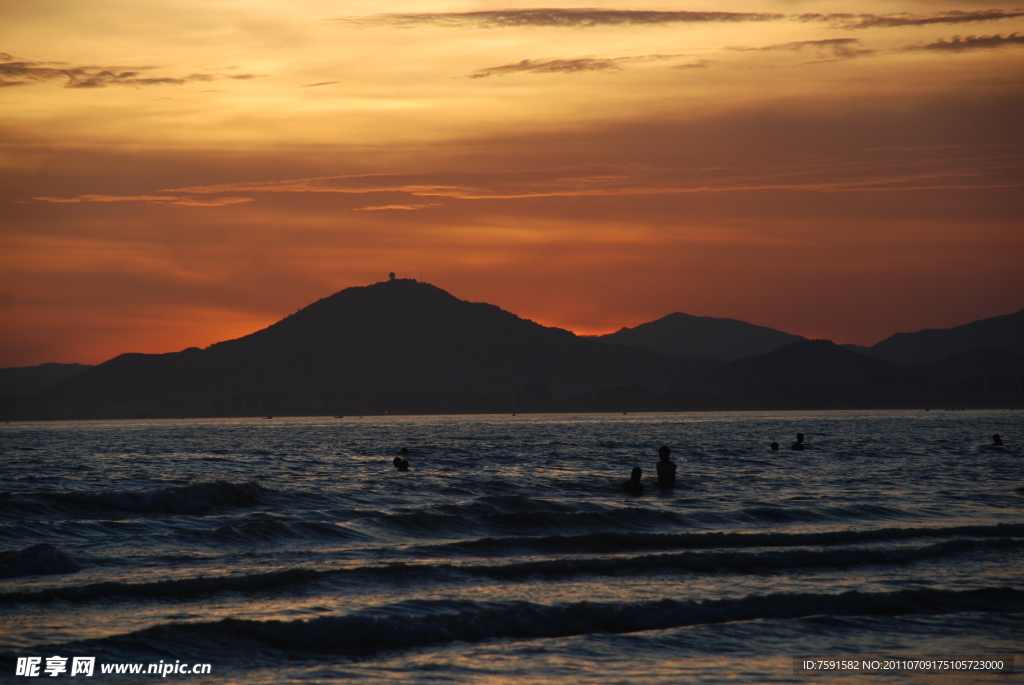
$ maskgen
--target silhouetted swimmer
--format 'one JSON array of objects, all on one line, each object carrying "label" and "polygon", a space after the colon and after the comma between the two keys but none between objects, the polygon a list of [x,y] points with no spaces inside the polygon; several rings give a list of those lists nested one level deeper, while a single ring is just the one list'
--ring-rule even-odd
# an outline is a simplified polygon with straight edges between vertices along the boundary
[{"label": "silhouetted swimmer", "polygon": [[659,461],[656,466],[657,476],[657,485],[662,488],[673,488],[676,479],[675,476],[677,468],[676,464],[669,459],[670,453],[670,448],[666,446],[662,446],[659,450]]},{"label": "silhouetted swimmer", "polygon": [[796,437],[796,442],[791,446],[791,450],[798,451],[805,451],[804,440],[804,433],[798,433]]},{"label": "silhouetted swimmer", "polygon": [[995,433],[992,437],[993,442],[993,446],[1003,446],[1003,442],[1000,435]]},{"label": "silhouetted swimmer", "polygon": [[407,447],[403,447],[399,450],[399,454],[404,456],[409,454],[409,451]]},{"label": "silhouetted swimmer", "polygon": [[407,471],[409,466],[409,461],[400,457],[396,456],[393,460],[393,463],[396,469],[400,471]]},{"label": "silhouetted swimmer", "polygon": [[624,492],[636,496],[642,495],[644,489],[642,484],[640,481],[642,475],[642,471],[640,467],[634,467],[631,472],[631,477],[622,483],[621,487]]},{"label": "silhouetted swimmer", "polygon": [[779,452],[780,447],[778,442],[772,442],[771,444],[770,442],[770,447],[771,451],[775,452]]}]

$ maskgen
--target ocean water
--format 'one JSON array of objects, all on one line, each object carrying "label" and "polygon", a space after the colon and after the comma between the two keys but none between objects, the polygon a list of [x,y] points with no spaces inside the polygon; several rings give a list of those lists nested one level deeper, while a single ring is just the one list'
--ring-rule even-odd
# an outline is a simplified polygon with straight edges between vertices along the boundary
[{"label": "ocean water", "polygon": [[[68,657],[67,671],[43,679],[70,678],[71,657],[93,656],[97,682],[151,682],[160,676],[100,673],[115,664],[210,664],[209,675],[170,673],[160,680],[214,683],[416,682],[427,683],[933,682],[937,674],[800,673],[794,670],[794,658],[1011,659],[1024,671],[1024,413],[1017,411],[906,411],[302,418],[29,423],[0,426],[0,681],[33,682],[16,674],[18,659]],[[660,445],[671,446],[679,481],[672,491],[660,491],[652,479]],[[645,495],[633,498],[618,489],[634,465],[644,468]],[[1021,675],[956,673],[955,682],[1005,682]],[[407,447],[410,471],[397,472],[390,460]],[[787,449],[797,431],[807,434],[806,452]],[[1006,447],[991,447],[993,433],[1002,434]]]}]

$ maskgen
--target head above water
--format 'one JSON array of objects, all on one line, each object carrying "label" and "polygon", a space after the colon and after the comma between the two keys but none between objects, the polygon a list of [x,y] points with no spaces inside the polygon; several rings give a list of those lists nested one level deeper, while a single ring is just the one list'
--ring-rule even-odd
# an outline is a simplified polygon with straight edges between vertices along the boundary
[{"label": "head above water", "polygon": [[661,446],[658,451],[660,460],[663,461],[668,461],[670,453],[671,452],[670,448],[666,446]]},{"label": "head above water", "polygon": [[777,442],[771,442],[770,445],[771,451],[775,452],[779,451],[779,443]]},{"label": "head above water", "polygon": [[804,434],[802,433],[797,433],[796,438],[797,443],[802,443],[804,440]]},{"label": "head above water", "polygon": [[642,473],[642,469],[639,467],[634,467],[631,472],[630,480],[637,481],[641,480]]},{"label": "head above water", "polygon": [[999,434],[995,434],[992,436],[993,444],[999,446],[1003,444],[1001,437]]}]

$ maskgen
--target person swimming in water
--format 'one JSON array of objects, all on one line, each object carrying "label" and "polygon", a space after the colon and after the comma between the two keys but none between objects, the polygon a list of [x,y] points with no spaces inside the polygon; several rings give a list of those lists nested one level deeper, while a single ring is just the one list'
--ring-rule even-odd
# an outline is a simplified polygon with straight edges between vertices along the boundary
[{"label": "person swimming in water", "polygon": [[643,486],[641,482],[642,471],[640,467],[634,467],[631,472],[631,477],[622,483],[621,489],[628,494],[636,496],[642,495],[644,490]]},{"label": "person swimming in water", "polygon": [[799,432],[796,436],[796,442],[791,446],[791,450],[796,451],[805,451],[804,440],[804,434]]},{"label": "person swimming in water", "polygon": [[774,442],[770,443],[770,448],[772,452],[778,452],[779,450],[779,444],[780,443],[772,441]]},{"label": "person swimming in water", "polygon": [[677,465],[669,459],[671,449],[666,446],[659,447],[659,461],[656,465],[657,479],[657,486],[663,488],[671,488],[675,485]]},{"label": "person swimming in water", "polygon": [[993,446],[1003,446],[1003,442],[1000,435],[995,433],[992,437],[993,442]]},{"label": "person swimming in water", "polygon": [[409,461],[400,457],[396,456],[393,460],[393,463],[396,469],[400,471],[407,471],[409,466]]}]

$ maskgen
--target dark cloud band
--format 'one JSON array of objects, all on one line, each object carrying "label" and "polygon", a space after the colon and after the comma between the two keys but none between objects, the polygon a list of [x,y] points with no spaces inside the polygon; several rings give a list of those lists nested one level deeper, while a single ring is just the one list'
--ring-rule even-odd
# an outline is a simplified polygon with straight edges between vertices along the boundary
[{"label": "dark cloud band", "polygon": [[[64,88],[99,88],[113,85],[140,86],[163,85],[180,85],[190,82],[214,81],[218,76],[207,74],[192,74],[182,77],[167,77],[147,76],[142,73],[157,68],[152,66],[130,67],[69,66],[61,62],[16,61],[13,56],[6,53],[0,53],[0,86],[26,85],[35,82],[65,79]],[[254,78],[254,75],[243,74],[229,77],[236,79]]]},{"label": "dark cloud band", "polygon": [[998,34],[991,36],[969,36],[965,37],[955,36],[949,41],[941,39],[935,42],[921,46],[913,46],[905,48],[905,51],[929,51],[958,53],[972,50],[991,49],[1024,45],[1024,36],[1018,36],[1016,32],[1004,37]]},{"label": "dark cloud band", "polygon": [[928,15],[902,14],[863,14],[841,13],[824,14],[812,13],[804,14],[797,17],[800,21],[822,21],[839,28],[855,29],[934,25],[939,24],[959,24],[1010,19],[1024,16],[1024,11],[1018,10],[1009,11],[999,10],[981,10],[977,11],[951,11]]},{"label": "dark cloud band", "polygon": [[663,11],[614,10],[606,9],[540,8],[536,9],[520,9],[435,13],[382,14],[355,21],[359,23],[392,26],[438,26],[449,27],[474,26],[504,28],[511,27],[583,27],[637,25],[661,25],[679,23],[771,21],[783,19],[784,15],[771,13]]},{"label": "dark cloud band", "polygon": [[875,50],[860,47],[860,40],[851,38],[828,39],[801,41],[777,44],[761,47],[735,47],[730,49],[741,51],[802,51],[807,48],[817,51],[819,55],[830,56],[834,59],[849,59],[875,54]]}]

